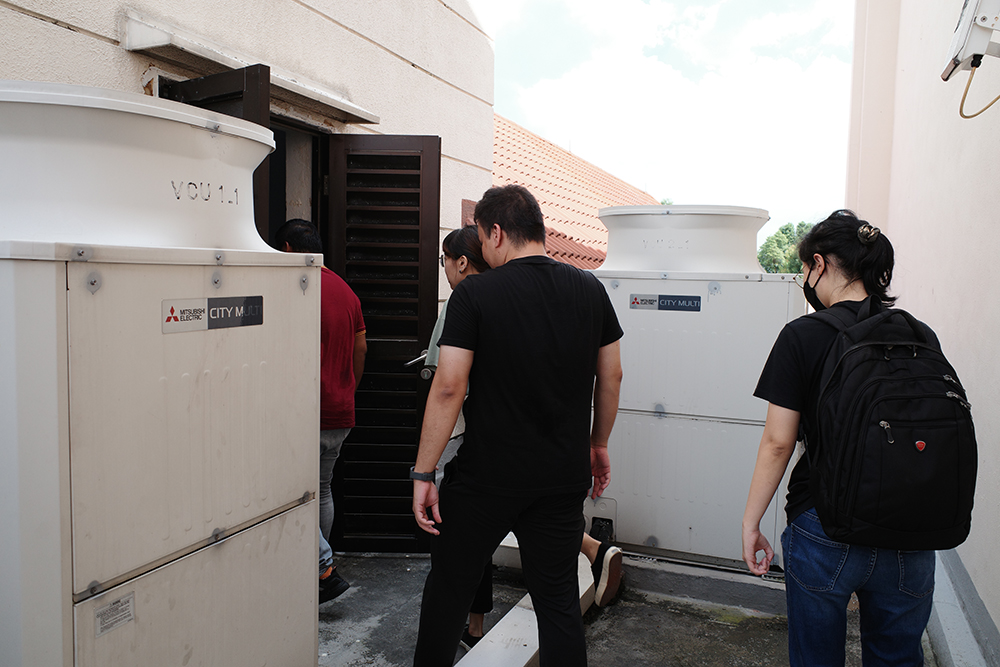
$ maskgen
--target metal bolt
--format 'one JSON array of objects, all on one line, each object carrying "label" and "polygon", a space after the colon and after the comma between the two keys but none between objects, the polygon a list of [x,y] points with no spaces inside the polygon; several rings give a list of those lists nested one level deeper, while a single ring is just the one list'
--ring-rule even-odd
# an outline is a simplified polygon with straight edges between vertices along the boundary
[{"label": "metal bolt", "polygon": [[81,249],[78,249],[77,251],[77,255],[81,257],[83,257],[85,254],[85,250]]},{"label": "metal bolt", "polygon": [[96,286],[97,284],[97,280],[95,279],[91,279],[89,284],[93,286]]},{"label": "metal bolt", "polygon": [[980,22],[986,23],[985,22],[988,20],[986,15],[984,15],[980,17]]},{"label": "metal bolt", "polygon": [[221,261],[222,257],[222,255],[221,254],[217,254],[216,253],[215,258],[217,261]]},{"label": "metal bolt", "polygon": [[213,279],[213,283],[217,285],[220,283],[220,279],[217,277]]}]

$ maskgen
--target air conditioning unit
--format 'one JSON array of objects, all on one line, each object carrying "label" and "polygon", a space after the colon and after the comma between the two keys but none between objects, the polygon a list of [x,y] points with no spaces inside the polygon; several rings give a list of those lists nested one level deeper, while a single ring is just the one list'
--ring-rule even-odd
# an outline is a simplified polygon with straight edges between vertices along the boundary
[{"label": "air conditioning unit", "polygon": [[319,270],[323,258],[274,252],[258,236],[253,219],[252,171],[274,146],[270,130],[231,117],[164,100],[76,86],[0,81],[0,466],[0,600],[0,645],[8,666],[297,665],[316,664],[317,623]]},{"label": "air conditioning unit", "polygon": [[[615,540],[632,550],[731,567],[742,567],[741,521],[768,405],[751,395],[771,348],[783,324],[805,313],[805,300],[792,275],[763,273],[756,259],[756,233],[769,218],[765,210],[722,206],[624,206],[600,209],[599,216],[609,231],[607,259],[594,273],[606,287],[625,333],[620,345],[624,375],[619,410],[609,446],[613,480],[601,499],[587,502],[587,516],[613,521]],[[784,482],[760,524],[763,532],[777,549],[784,524]]]}]

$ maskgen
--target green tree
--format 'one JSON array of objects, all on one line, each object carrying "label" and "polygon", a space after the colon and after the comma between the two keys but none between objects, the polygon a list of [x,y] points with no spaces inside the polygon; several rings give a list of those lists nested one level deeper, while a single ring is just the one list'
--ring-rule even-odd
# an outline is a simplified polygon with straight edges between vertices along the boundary
[{"label": "green tree", "polygon": [[798,244],[814,225],[800,222],[796,226],[789,222],[781,226],[775,233],[768,237],[758,250],[758,260],[762,268],[769,273],[801,273],[802,265],[797,252]]},{"label": "green tree", "polygon": [[669,198],[665,198],[660,201],[660,204],[666,206],[672,205],[674,204],[673,200]]}]

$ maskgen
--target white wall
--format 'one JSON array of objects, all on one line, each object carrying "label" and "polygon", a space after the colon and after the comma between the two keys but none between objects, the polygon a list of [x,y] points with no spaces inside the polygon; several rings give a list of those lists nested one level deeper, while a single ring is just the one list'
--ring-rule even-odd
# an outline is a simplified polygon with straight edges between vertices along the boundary
[{"label": "white wall", "polygon": [[[1000,351],[996,333],[1000,328],[1000,305],[996,300],[1000,279],[995,260],[1000,241],[1000,109],[1000,104],[972,121],[959,118],[958,106],[969,73],[961,73],[945,84],[940,78],[963,0],[858,0],[848,205],[876,225],[886,229],[897,253],[893,287],[901,305],[934,328],[971,398],[980,450],[979,473],[971,538],[957,550],[993,620],[1000,619],[1000,570],[994,562],[1000,547]],[[967,110],[976,111],[1000,92],[1000,59],[986,58],[972,85]]]},{"label": "white wall", "polygon": [[150,67],[188,77],[193,73],[150,56],[126,51],[120,46],[126,9],[131,9],[274,67],[279,67],[341,93],[346,99],[380,117],[379,125],[345,125],[334,120],[325,123],[339,133],[425,134],[442,136],[441,228],[457,228],[461,223],[461,199],[478,199],[491,184],[493,120],[493,44],[464,0],[303,0],[212,0],[13,0],[0,6],[0,78],[81,84],[141,93]]}]

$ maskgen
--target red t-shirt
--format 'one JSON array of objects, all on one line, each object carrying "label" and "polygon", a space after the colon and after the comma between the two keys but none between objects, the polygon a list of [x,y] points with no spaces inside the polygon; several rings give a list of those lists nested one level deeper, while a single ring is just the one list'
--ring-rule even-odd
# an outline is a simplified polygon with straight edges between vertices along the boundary
[{"label": "red t-shirt", "polygon": [[350,288],[338,275],[322,266],[321,299],[321,355],[320,359],[321,399],[321,430],[352,428],[355,424],[355,380],[353,362],[355,337],[366,332],[360,301]]}]

